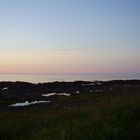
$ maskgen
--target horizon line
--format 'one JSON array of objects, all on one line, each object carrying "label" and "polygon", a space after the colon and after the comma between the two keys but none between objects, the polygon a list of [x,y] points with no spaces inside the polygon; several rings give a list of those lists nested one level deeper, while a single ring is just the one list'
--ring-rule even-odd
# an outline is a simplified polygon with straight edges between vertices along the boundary
[{"label": "horizon line", "polygon": [[96,72],[92,72],[94,73],[0,73],[0,75],[86,75],[99,74],[140,74],[140,72],[101,72],[103,73],[99,72],[100,73]]}]

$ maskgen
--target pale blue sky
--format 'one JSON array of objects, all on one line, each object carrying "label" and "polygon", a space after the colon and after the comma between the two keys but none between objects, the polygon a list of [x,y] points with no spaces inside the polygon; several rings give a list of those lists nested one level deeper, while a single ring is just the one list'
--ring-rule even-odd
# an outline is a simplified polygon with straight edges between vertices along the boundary
[{"label": "pale blue sky", "polygon": [[105,72],[140,72],[140,30],[140,0],[4,0],[0,2],[0,58],[1,56],[0,65],[1,69],[0,73],[52,73],[76,73],[80,72],[84,73]]}]

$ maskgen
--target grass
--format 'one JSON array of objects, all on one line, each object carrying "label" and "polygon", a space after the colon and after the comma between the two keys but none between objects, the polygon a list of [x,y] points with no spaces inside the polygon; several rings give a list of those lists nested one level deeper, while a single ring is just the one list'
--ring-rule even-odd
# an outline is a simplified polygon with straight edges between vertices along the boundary
[{"label": "grass", "polygon": [[33,108],[32,107],[24,108],[20,110],[16,111],[8,111],[0,112],[0,140],[126,140],[124,139],[131,140],[140,140],[140,97],[139,92],[140,92],[139,88],[133,88],[135,89],[130,89],[126,91],[120,89],[118,95],[117,92],[119,91],[110,92],[106,91],[105,93],[92,94],[85,94],[75,95],[68,97],[60,97],[54,100],[54,104],[58,107],[48,108],[41,108],[37,107]]}]

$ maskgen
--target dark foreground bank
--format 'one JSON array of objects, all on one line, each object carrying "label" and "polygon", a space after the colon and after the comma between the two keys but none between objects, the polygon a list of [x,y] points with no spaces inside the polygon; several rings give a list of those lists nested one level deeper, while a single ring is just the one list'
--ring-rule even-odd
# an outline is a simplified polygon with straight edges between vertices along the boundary
[{"label": "dark foreground bank", "polygon": [[[126,140],[140,140],[140,80],[128,80],[124,81],[120,80],[118,81],[110,81],[104,82],[100,81],[90,82],[79,81],[75,82],[62,82],[44,83],[34,84],[23,82],[0,82],[0,140],[68,140]],[[48,102],[36,102],[38,101],[50,101]]]}]

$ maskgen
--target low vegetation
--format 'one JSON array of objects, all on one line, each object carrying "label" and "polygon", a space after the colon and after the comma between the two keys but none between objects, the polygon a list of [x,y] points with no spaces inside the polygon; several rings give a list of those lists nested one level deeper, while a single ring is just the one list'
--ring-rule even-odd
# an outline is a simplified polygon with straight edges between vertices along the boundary
[{"label": "low vegetation", "polygon": [[[25,107],[21,107],[18,109],[11,109],[0,111],[0,140],[139,140],[140,138],[140,86],[130,86],[132,87],[123,88],[121,87],[116,90],[106,91],[108,90],[97,93],[88,93],[82,94],[72,95],[68,97],[63,96],[55,98],[50,107],[44,107],[37,106],[33,107],[31,106]],[[0,104],[9,104],[10,100],[4,99],[6,100],[0,100]]]}]

